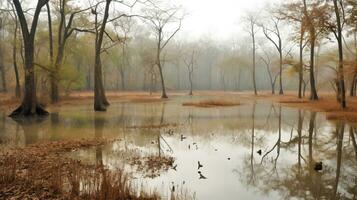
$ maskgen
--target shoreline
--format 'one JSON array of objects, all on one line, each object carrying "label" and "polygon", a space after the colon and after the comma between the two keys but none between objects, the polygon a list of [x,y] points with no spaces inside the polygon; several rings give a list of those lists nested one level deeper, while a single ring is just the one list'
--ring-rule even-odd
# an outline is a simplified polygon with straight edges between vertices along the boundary
[{"label": "shoreline", "polygon": [[[222,98],[226,97],[228,99],[232,97],[238,98],[242,101],[249,101],[260,100],[269,101],[273,103],[279,104],[285,107],[290,107],[325,113],[328,120],[344,120],[353,123],[357,123],[357,97],[347,97],[347,109],[341,109],[337,101],[334,93],[330,92],[320,92],[319,100],[315,101],[310,101],[307,97],[300,99],[296,96],[296,91],[286,91],[284,95],[273,95],[267,91],[261,92],[256,96],[250,91],[239,92],[229,91],[195,91],[194,96],[210,97],[218,97]],[[170,100],[170,97],[183,96],[188,96],[187,91],[173,92],[169,92],[169,99],[160,99],[160,93],[156,92],[151,95],[147,92],[125,91],[126,92],[116,91],[108,91],[107,96],[108,100],[114,102],[152,103],[161,102]],[[85,91],[83,92],[74,92],[67,96],[62,96],[60,102],[55,104],[43,103],[47,109],[55,109],[63,106],[84,104],[93,104],[93,92]],[[17,107],[21,100],[15,99],[9,94],[0,94],[0,109],[4,110],[7,114]]]}]

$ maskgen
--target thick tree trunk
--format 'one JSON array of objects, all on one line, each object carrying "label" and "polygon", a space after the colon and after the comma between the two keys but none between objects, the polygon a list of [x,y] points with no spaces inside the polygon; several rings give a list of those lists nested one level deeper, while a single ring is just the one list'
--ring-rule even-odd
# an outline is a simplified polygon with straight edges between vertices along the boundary
[{"label": "thick tree trunk", "polygon": [[21,4],[18,0],[13,0],[21,26],[22,33],[23,37],[25,54],[24,59],[25,77],[24,94],[22,104],[14,111],[10,115],[10,117],[33,116],[39,116],[48,115],[48,112],[43,109],[37,102],[36,89],[35,81],[34,60],[34,42],[38,20],[40,13],[41,9],[49,0],[38,1],[32,22],[31,31],[29,31],[27,23]]},{"label": "thick tree trunk", "polygon": [[[94,110],[97,111],[106,111],[106,107],[110,105],[106,98],[105,93],[103,82],[103,76],[101,58],[101,51],[103,39],[104,34],[106,25],[109,15],[109,9],[111,1],[112,0],[106,0],[105,12],[104,13],[103,20],[101,24],[99,32],[97,30],[96,34],[95,51],[95,52],[94,79]],[[97,26],[97,15],[99,14],[96,14],[96,23],[95,23]]]},{"label": "thick tree trunk", "polygon": [[37,115],[41,116],[44,115],[48,115],[48,112],[43,109],[38,103],[37,101],[36,90],[35,79],[34,64],[33,60],[34,56],[34,49],[33,44],[30,44],[30,42],[25,42],[25,78],[24,95],[22,103],[15,111],[14,110],[10,116],[10,117],[27,116],[32,116]]},{"label": "thick tree trunk", "polygon": [[96,52],[96,56],[95,61],[96,59],[94,73],[95,74],[94,81],[94,93],[95,97],[94,102],[94,110],[97,111],[106,111],[106,108],[109,104],[107,100],[106,99],[103,83],[103,79],[102,78],[103,76],[102,71],[102,67],[100,58],[99,54],[101,53],[99,51],[97,54]]}]

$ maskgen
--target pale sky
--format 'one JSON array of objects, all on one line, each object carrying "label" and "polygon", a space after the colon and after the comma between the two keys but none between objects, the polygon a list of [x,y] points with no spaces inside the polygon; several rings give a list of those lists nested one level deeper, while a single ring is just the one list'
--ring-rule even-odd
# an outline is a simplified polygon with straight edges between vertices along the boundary
[{"label": "pale sky", "polygon": [[210,36],[214,39],[226,39],[242,31],[243,26],[240,22],[242,17],[247,11],[251,11],[258,12],[269,3],[277,2],[279,0],[177,0],[175,1],[180,2],[189,14],[185,19],[182,30],[180,36],[181,38],[183,35],[197,38],[205,35]]}]

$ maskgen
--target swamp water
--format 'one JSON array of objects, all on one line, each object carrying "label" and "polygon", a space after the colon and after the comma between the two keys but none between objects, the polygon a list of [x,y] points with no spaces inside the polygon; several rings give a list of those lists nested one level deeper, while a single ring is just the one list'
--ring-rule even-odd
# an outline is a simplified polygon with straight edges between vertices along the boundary
[{"label": "swamp water", "polygon": [[[168,101],[152,103],[118,102],[112,104],[106,113],[92,113],[92,105],[64,106],[55,111],[44,121],[28,125],[21,125],[9,118],[0,110],[0,147],[5,148],[9,146],[22,146],[42,141],[51,140],[91,138],[118,138],[117,142],[95,149],[79,150],[69,156],[93,163],[99,160],[110,168],[123,168],[133,174],[135,184],[147,191],[157,191],[166,199],[170,198],[170,191],[175,187],[175,192],[184,197],[204,200],[263,199],[357,199],[357,160],[356,129],[342,122],[336,123],[327,121],[323,114],[282,107],[261,101],[253,102],[242,102],[242,106],[213,108],[183,107],[183,102],[200,100],[205,97],[174,97]],[[152,178],[137,171],[124,162],[119,150],[131,149],[144,154],[160,154],[174,157],[176,168],[161,172]],[[314,169],[315,162],[323,161],[323,170],[317,173]],[[202,166],[198,170],[198,160]]]}]

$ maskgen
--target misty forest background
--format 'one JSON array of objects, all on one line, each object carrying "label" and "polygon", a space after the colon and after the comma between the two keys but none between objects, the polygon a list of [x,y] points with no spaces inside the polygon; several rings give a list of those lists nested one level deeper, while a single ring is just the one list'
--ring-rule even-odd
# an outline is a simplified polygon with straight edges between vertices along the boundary
[{"label": "misty forest background", "polygon": [[[247,90],[267,90],[277,94],[283,90],[299,90],[302,96],[314,86],[317,92],[326,90],[338,92],[342,89],[351,96],[356,96],[357,60],[357,2],[353,0],[300,0],[269,4],[264,9],[254,12],[248,12],[241,19],[237,19],[237,26],[243,27],[241,32],[226,40],[214,40],[209,33],[199,38],[190,38],[179,32],[191,15],[182,7],[170,1],[135,1],[129,2],[112,0],[83,2],[70,0],[8,1],[0,1],[0,91],[12,93],[18,98],[24,93],[26,69],[26,57],[29,53],[24,40],[24,20],[26,20],[30,39],[34,26],[33,61],[34,82],[38,97],[44,102],[58,102],[60,94],[68,95],[73,91],[91,91],[95,89],[96,77],[101,77],[97,81],[102,82],[104,90],[161,92],[162,77],[168,90],[208,90],[242,91]],[[38,24],[33,23],[38,16]],[[341,79],[345,83],[342,88]]]}]

